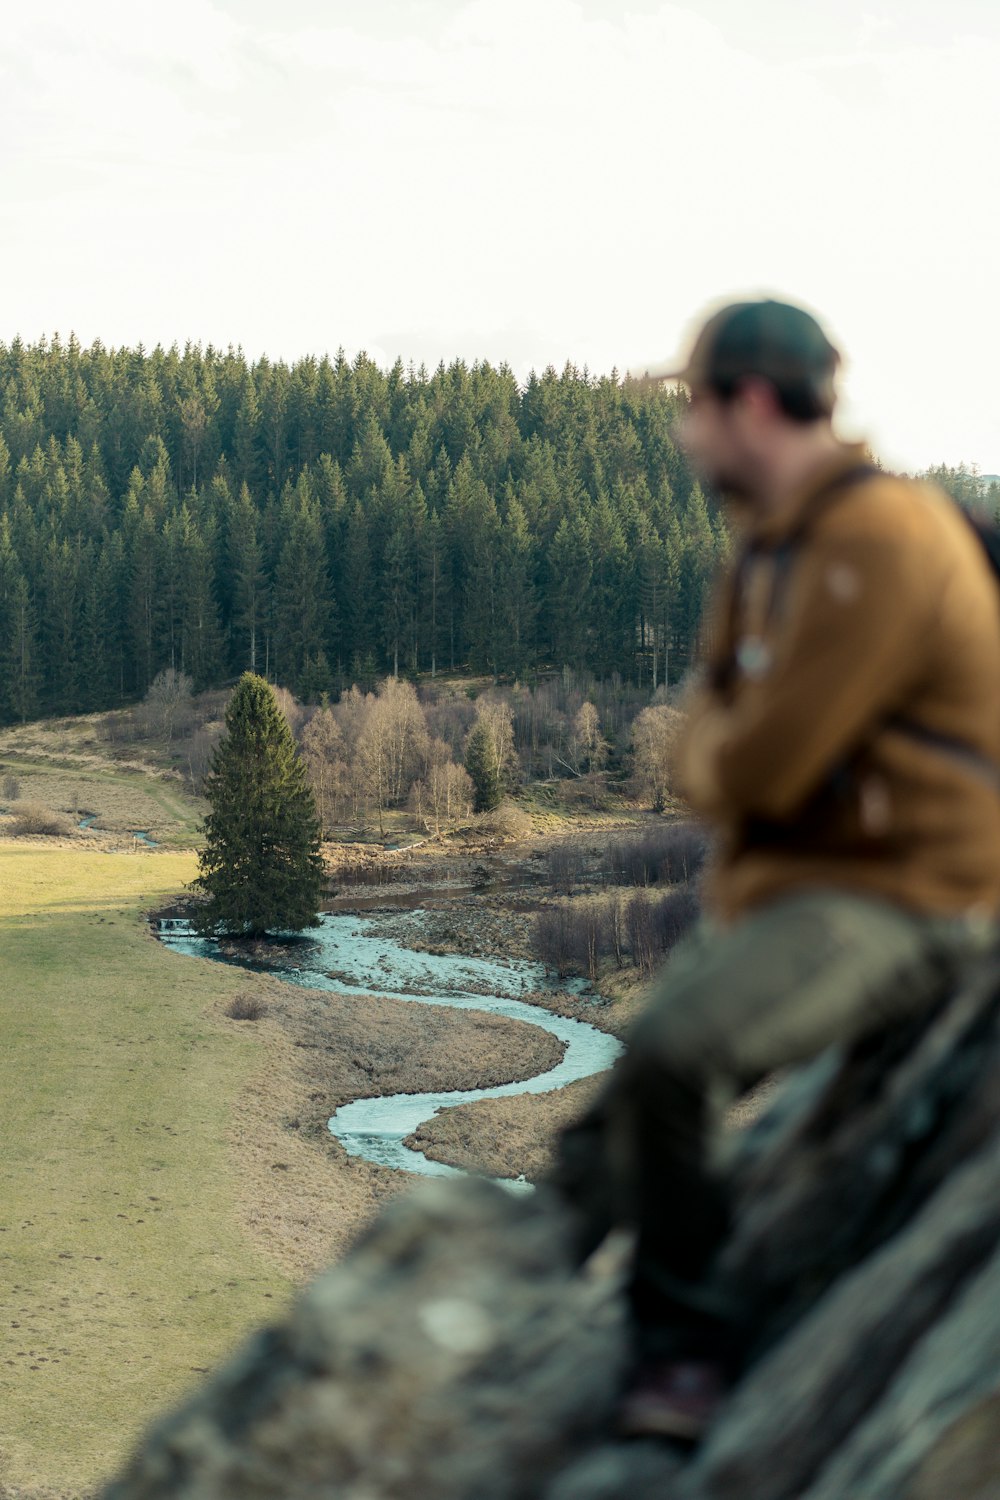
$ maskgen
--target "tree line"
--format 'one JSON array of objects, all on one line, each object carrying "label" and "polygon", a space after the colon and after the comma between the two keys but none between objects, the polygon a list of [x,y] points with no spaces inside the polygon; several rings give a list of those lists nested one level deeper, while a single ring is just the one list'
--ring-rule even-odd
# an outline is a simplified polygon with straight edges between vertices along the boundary
[{"label": "tree line", "polygon": [[74,340],[0,344],[0,721],[105,708],[141,698],[164,667],[188,674],[199,691],[255,670],[311,702],[357,683],[369,691],[381,676],[465,669],[523,680],[552,665],[654,687],[682,673],[693,654],[706,584],[729,543],[723,520],[693,478],[671,433],[682,395],[575,369],[533,375],[522,389],[508,368],[483,364],[380,370],[368,357],[249,362],[239,350],[84,347]]},{"label": "tree line", "polygon": [[[521,680],[554,665],[654,690],[682,674],[694,655],[707,583],[730,543],[721,513],[695,481],[672,434],[684,394],[573,368],[533,374],[522,388],[508,367],[482,364],[380,370],[367,356],[250,362],[240,350],[111,348],[55,340],[0,344],[0,721],[113,707],[140,699],[164,667],[186,673],[200,691],[254,670],[311,702],[356,683],[369,691],[380,677],[466,669]],[[997,500],[997,488],[964,466],[930,472],[962,501]]]}]

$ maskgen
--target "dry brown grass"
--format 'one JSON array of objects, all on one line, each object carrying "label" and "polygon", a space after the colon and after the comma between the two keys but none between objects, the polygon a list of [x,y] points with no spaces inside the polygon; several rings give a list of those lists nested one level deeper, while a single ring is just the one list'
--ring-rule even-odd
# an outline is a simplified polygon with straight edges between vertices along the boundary
[{"label": "dry brown grass", "polygon": [[533,826],[530,814],[515,802],[508,800],[492,811],[480,815],[476,820],[474,826],[475,831],[502,843],[513,844],[523,841],[531,835]]},{"label": "dry brown grass", "polygon": [[432,1159],[496,1176],[512,1178],[524,1175],[529,1181],[538,1181],[552,1164],[554,1145],[559,1132],[580,1115],[599,1087],[599,1079],[587,1079],[549,1094],[523,1095],[508,1099],[483,1100],[449,1109],[419,1127],[408,1142]]},{"label": "dry brown grass", "polygon": [[[601,1078],[592,1078],[547,1095],[523,1095],[508,1099],[484,1100],[451,1109],[420,1126],[408,1142],[432,1159],[501,1177],[523,1176],[538,1182],[553,1164],[555,1144],[560,1132],[578,1118],[601,1087]],[[737,1131],[753,1123],[766,1108],[778,1084],[776,1079],[768,1079],[734,1105],[727,1118],[728,1127]]]},{"label": "dry brown grass", "polygon": [[10,823],[10,833],[16,837],[34,836],[63,837],[71,833],[72,825],[67,817],[54,811],[45,803],[34,801],[23,801],[18,804]]},{"label": "dry brown grass", "polygon": [[[0,730],[0,772],[17,780],[21,800],[39,802],[68,818],[73,836],[96,846],[127,847],[133,830],[143,830],[158,842],[190,848],[195,842],[206,804],[186,791],[180,773],[170,764],[169,746],[153,738],[138,741],[126,747],[108,741],[108,725],[114,715],[94,714],[14,726]],[[97,815],[93,828],[77,832],[76,825],[87,815]],[[0,836],[11,834],[11,824],[0,815]]]},{"label": "dry brown grass", "polygon": [[329,1117],[338,1106],[356,1097],[489,1086],[535,1075],[556,1064],[563,1046],[542,1029],[482,1013],[463,1012],[369,996],[343,996],[287,986],[256,974],[248,993],[266,1005],[267,1014],[252,1030],[266,1054],[266,1064],[241,1095],[229,1135],[239,1165],[240,1213],[248,1234],[278,1268],[296,1280],[305,1280],[342,1253],[385,1200],[412,1184],[413,1178],[348,1157],[326,1128]]},{"label": "dry brown grass", "polygon": [[[12,805],[6,818],[0,813],[0,836],[18,836],[16,824],[25,803],[37,803],[64,818],[63,835],[90,844],[109,843],[121,847],[130,843],[133,830],[147,831],[154,840],[174,846],[188,846],[194,841],[205,804],[188,796],[175,778],[107,766],[98,768],[82,767],[70,769],[47,761],[17,762],[17,775],[21,789],[21,801]],[[96,815],[96,822],[85,831],[77,828],[81,818]]]}]

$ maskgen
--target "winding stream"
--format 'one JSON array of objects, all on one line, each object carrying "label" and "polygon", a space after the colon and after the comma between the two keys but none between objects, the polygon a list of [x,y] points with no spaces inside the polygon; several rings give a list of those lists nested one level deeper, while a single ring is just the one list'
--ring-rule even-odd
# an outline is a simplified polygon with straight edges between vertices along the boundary
[{"label": "winding stream", "polygon": [[[486,1012],[541,1027],[566,1044],[563,1059],[552,1068],[526,1080],[487,1088],[361,1098],[340,1107],[329,1121],[329,1128],[348,1154],[385,1166],[430,1176],[464,1175],[458,1168],[432,1160],[404,1144],[405,1138],[442,1109],[483,1099],[548,1092],[609,1068],[622,1049],[618,1040],[581,1020],[556,1015],[519,997],[552,986],[542,965],[516,960],[487,959],[416,951],[380,929],[377,919],[350,913],[324,914],[319,929],[272,947],[267,959],[243,957],[211,940],[195,936],[186,922],[167,918],[160,923],[160,939],[174,951],[270,973],[302,987],[348,994],[375,994],[404,1002]],[[393,924],[420,936],[422,913],[418,910],[396,918]]]}]

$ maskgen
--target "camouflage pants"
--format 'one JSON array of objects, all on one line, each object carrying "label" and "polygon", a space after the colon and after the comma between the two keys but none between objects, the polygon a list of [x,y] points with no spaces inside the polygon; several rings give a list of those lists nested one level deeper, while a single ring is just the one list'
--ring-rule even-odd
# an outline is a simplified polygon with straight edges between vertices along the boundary
[{"label": "camouflage pants", "polygon": [[720,1112],[736,1096],[777,1069],[811,1059],[834,1043],[852,1043],[892,1025],[917,1017],[956,983],[965,967],[994,944],[997,930],[991,921],[920,916],[883,901],[829,889],[785,896],[725,929],[706,920],[675,950],[622,1058],[593,1107],[562,1136],[554,1182],[576,1209],[583,1255],[614,1225],[634,1225],[638,1234],[631,1295],[636,1325],[645,1352],[701,1353],[739,1362],[733,1312],[720,1304],[707,1273],[729,1223],[724,1179],[713,1163]]}]

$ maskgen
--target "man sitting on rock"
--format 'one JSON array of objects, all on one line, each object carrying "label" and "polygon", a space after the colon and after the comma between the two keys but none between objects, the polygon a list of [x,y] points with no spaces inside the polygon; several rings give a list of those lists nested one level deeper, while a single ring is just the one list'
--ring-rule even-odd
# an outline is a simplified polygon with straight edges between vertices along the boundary
[{"label": "man sitting on rock", "polygon": [[979,540],[954,503],[931,487],[886,474],[832,431],[837,351],[808,312],[776,301],[726,306],[704,326],[678,379],[690,390],[680,438],[695,467],[730,500],[741,522],[741,542],[716,602],[703,685],[694,694],[677,761],[679,788],[716,833],[715,863],[704,883],[702,925],[674,953],[629,1048],[593,1109],[563,1137],[555,1181],[577,1210],[584,1254],[617,1222],[638,1230],[631,1288],[638,1361],[620,1416],[624,1432],[697,1440],[741,1368],[740,1310],[726,1305],[710,1273],[727,1228],[727,1206],[721,1174],[713,1169],[711,1124],[725,1102],[775,1070],[921,1014],[994,939],[1000,886],[1000,594]]}]

